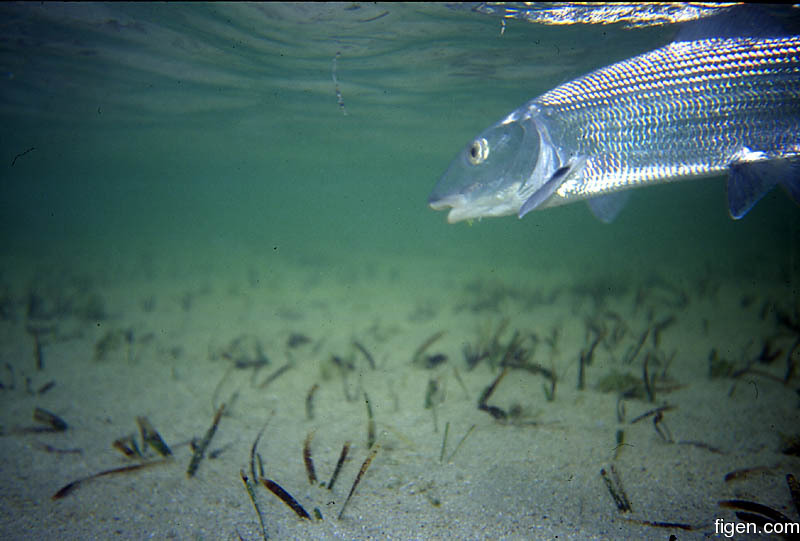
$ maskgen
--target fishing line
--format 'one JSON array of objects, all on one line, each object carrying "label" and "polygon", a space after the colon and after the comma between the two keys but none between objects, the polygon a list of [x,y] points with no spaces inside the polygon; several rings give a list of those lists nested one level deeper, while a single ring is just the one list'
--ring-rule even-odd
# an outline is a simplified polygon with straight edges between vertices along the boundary
[{"label": "fishing line", "polygon": [[348,115],[342,95],[339,86],[336,73],[337,71],[337,61],[341,54],[340,52],[337,52],[333,59],[332,64],[332,79],[334,83],[335,91],[339,107],[344,115],[346,116]]}]

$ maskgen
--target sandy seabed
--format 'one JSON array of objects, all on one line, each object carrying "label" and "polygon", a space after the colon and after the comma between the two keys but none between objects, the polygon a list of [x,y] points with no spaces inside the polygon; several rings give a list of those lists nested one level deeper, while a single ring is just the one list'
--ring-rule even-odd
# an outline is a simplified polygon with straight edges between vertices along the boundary
[{"label": "sandy seabed", "polygon": [[[351,263],[321,257],[278,261],[270,256],[224,259],[235,264],[145,258],[111,271],[106,261],[59,265],[8,257],[4,262],[0,298],[0,539],[262,539],[259,522],[240,475],[250,475],[252,444],[266,422],[258,447],[265,476],[283,486],[313,517],[306,521],[260,484],[254,490],[269,539],[670,539],[715,538],[714,519],[736,520],[733,510],[718,505],[724,499],[759,501],[800,522],[784,477],[800,473],[797,455],[798,407],[797,374],[784,384],[788,364],[797,363],[800,352],[789,353],[797,337],[798,298],[790,283],[750,277],[719,278],[713,271],[598,277],[590,283],[568,272],[475,266],[467,269],[455,262],[365,257]],[[144,415],[171,448],[173,457],[163,464],[84,482],[58,500],[52,496],[70,481],[142,461],[126,457],[111,443],[129,435],[142,447],[136,418]],[[189,479],[190,441],[205,436],[217,407],[227,407],[196,474]],[[369,451],[366,395],[374,417],[377,452],[339,520],[342,506]],[[55,413],[69,425],[65,431],[36,431],[49,426],[32,418],[36,407]],[[351,446],[333,490],[325,488],[345,442]],[[311,432],[310,450],[319,482],[309,483],[302,450]],[[584,367],[585,389],[578,389],[580,359],[596,341],[590,364]],[[631,511],[621,511],[600,471],[605,470],[618,498],[627,497]],[[509,367],[480,410],[477,406],[505,362]],[[469,367],[464,348],[489,354]],[[36,367],[35,340],[40,341],[42,368]],[[663,405],[662,414],[633,419]],[[729,481],[725,474],[753,468]],[[148,446],[145,460],[160,459]]]}]

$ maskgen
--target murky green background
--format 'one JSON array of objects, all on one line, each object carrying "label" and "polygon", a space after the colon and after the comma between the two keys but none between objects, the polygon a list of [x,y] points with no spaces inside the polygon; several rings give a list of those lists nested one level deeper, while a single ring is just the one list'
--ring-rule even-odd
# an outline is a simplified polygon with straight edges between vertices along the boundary
[{"label": "murky green background", "polygon": [[[627,30],[617,26],[544,27],[510,20],[501,36],[500,19],[446,6],[257,5],[31,4],[0,7],[6,37],[0,41],[0,149],[0,232],[4,252],[47,260],[91,257],[134,264],[144,256],[175,258],[206,254],[224,259],[233,246],[251,253],[273,253],[290,261],[327,257],[357,260],[359,253],[397,254],[424,259],[453,258],[467,266],[476,261],[541,267],[560,266],[589,274],[604,271],[650,272],[669,267],[714,265],[720,273],[757,272],[784,279],[797,271],[798,211],[778,189],[737,223],[727,217],[723,178],[641,190],[613,225],[599,224],[582,204],[466,225],[447,225],[445,215],[426,208],[427,195],[456,152],[474,135],[528,99],[582,73],[668,42],[674,29]],[[338,51],[337,76],[348,116],[338,107],[331,70]]]}]

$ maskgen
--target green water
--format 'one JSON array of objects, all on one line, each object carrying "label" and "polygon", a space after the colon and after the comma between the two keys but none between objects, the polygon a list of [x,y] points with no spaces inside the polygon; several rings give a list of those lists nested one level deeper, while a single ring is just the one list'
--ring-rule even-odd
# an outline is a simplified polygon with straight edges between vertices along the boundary
[{"label": "green water", "polygon": [[[271,538],[474,538],[480,530],[489,538],[667,538],[669,533],[622,521],[598,473],[610,460],[616,429],[628,431],[619,470],[634,499],[635,518],[706,525],[722,513],[716,502],[742,494],[785,510],[791,505],[781,480],[795,460],[778,451],[778,436],[797,427],[795,380],[781,382],[794,336],[774,314],[797,318],[800,271],[800,212],[779,189],[769,194],[741,221],[728,218],[724,177],[637,190],[614,224],[600,224],[583,204],[453,226],[426,205],[429,192],[465,143],[529,99],[588,71],[668,43],[675,29],[611,26],[542,26],[487,16],[461,6],[376,4],[1,4],[0,9],[0,368],[2,427],[28,426],[34,405],[49,408],[70,419],[70,431],[55,435],[3,433],[0,439],[0,529],[8,536],[96,538],[261,538],[238,474],[269,411],[277,411],[261,445],[269,469],[302,503],[321,507],[327,519],[307,525],[260,489]],[[657,324],[667,322],[658,354],[678,391],[659,390],[658,400],[679,406],[668,418],[676,437],[724,448],[726,455],[664,443],[651,427],[618,419],[621,399],[594,387],[608,373],[624,372],[638,382],[643,368],[628,353]],[[559,391],[551,403],[542,392],[541,376],[515,369],[491,400],[510,411],[517,406],[535,421],[531,426],[503,424],[475,406],[498,372],[499,358],[471,370],[465,365],[464,347],[486,341],[493,328],[510,352],[513,335],[533,340],[532,359],[558,374]],[[124,462],[109,443],[133,430],[137,415],[148,415],[176,449],[176,462],[162,470],[99,481],[56,503],[50,497],[61,485]],[[354,443],[343,478],[351,482],[366,455],[361,384],[375,405],[381,450],[342,522],[333,520],[349,487],[344,479],[333,493],[306,484],[299,449],[313,430],[319,470],[328,474],[345,439]],[[224,449],[218,460],[207,459],[196,479],[185,479],[189,440],[207,430],[213,400],[232,398],[215,443]],[[436,380],[447,392],[438,423],[452,422],[448,454],[474,425],[478,426],[453,463],[441,462],[442,434],[434,431],[423,393]],[[232,370],[219,353],[242,336],[259,342],[273,363],[262,371]],[[616,326],[627,329],[617,345],[600,345],[584,391],[575,389],[578,362],[594,335],[588,323]],[[770,365],[750,380],[707,377],[711,349],[733,370],[751,362],[765,344],[782,355]],[[440,331],[446,331],[427,353],[448,355],[447,363],[429,370],[412,364],[418,346]],[[775,464],[773,473],[722,487],[724,474],[737,468]],[[85,455],[31,452],[36,441],[85,450]],[[351,342],[357,338],[374,354],[378,368],[369,370]],[[306,419],[304,399],[318,383],[317,420]],[[44,332],[44,368],[35,367],[33,332]],[[628,399],[628,420],[653,406],[642,397]],[[285,364],[292,367],[266,390],[254,384]],[[332,362],[339,355],[359,367],[348,380]],[[314,342],[290,352],[287,337],[303,332]],[[37,390],[52,379],[56,388],[40,395],[22,389],[23,377]],[[119,343],[101,360],[98,351],[109,335]],[[337,101],[333,59],[345,114]]]},{"label": "green water", "polygon": [[[4,7],[6,20],[19,25],[19,39],[3,46],[2,201],[2,238],[6,253],[21,251],[35,258],[56,252],[79,255],[85,251],[132,257],[146,247],[168,258],[175,245],[204,252],[235,243],[255,252],[278,251],[286,256],[311,257],[319,250],[350,257],[360,252],[401,254],[421,258],[455,258],[467,265],[476,260],[521,265],[583,266],[600,261],[608,270],[633,261],[679,262],[711,254],[728,269],[786,266],[793,247],[790,230],[798,228],[797,212],[780,193],[772,194],[741,222],[731,223],[725,211],[722,179],[638,192],[619,220],[610,226],[599,226],[582,205],[535,213],[522,220],[507,218],[452,226],[425,205],[429,191],[464,142],[527,99],[584,71],[664,43],[668,30],[546,27],[510,21],[502,36],[498,19],[436,6],[369,8],[354,10],[331,6],[316,14],[311,6],[297,6],[291,20],[281,11],[262,13],[259,19],[242,6],[91,6],[59,6],[68,16],[47,12],[57,7]],[[331,71],[336,51],[338,80],[348,116],[337,105]],[[372,22],[357,22],[386,12],[390,13]],[[16,155],[33,146],[32,151],[10,164]]]}]

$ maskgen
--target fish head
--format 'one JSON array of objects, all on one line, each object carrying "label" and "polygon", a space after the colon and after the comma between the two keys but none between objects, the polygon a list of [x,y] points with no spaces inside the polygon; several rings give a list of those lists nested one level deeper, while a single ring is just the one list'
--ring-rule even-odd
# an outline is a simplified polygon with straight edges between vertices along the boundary
[{"label": "fish head", "polygon": [[502,216],[516,213],[524,201],[520,196],[520,189],[532,175],[539,156],[541,137],[528,108],[522,107],[482,133],[463,148],[437,183],[428,200],[429,206],[435,210],[449,209],[448,223],[492,216]]}]

